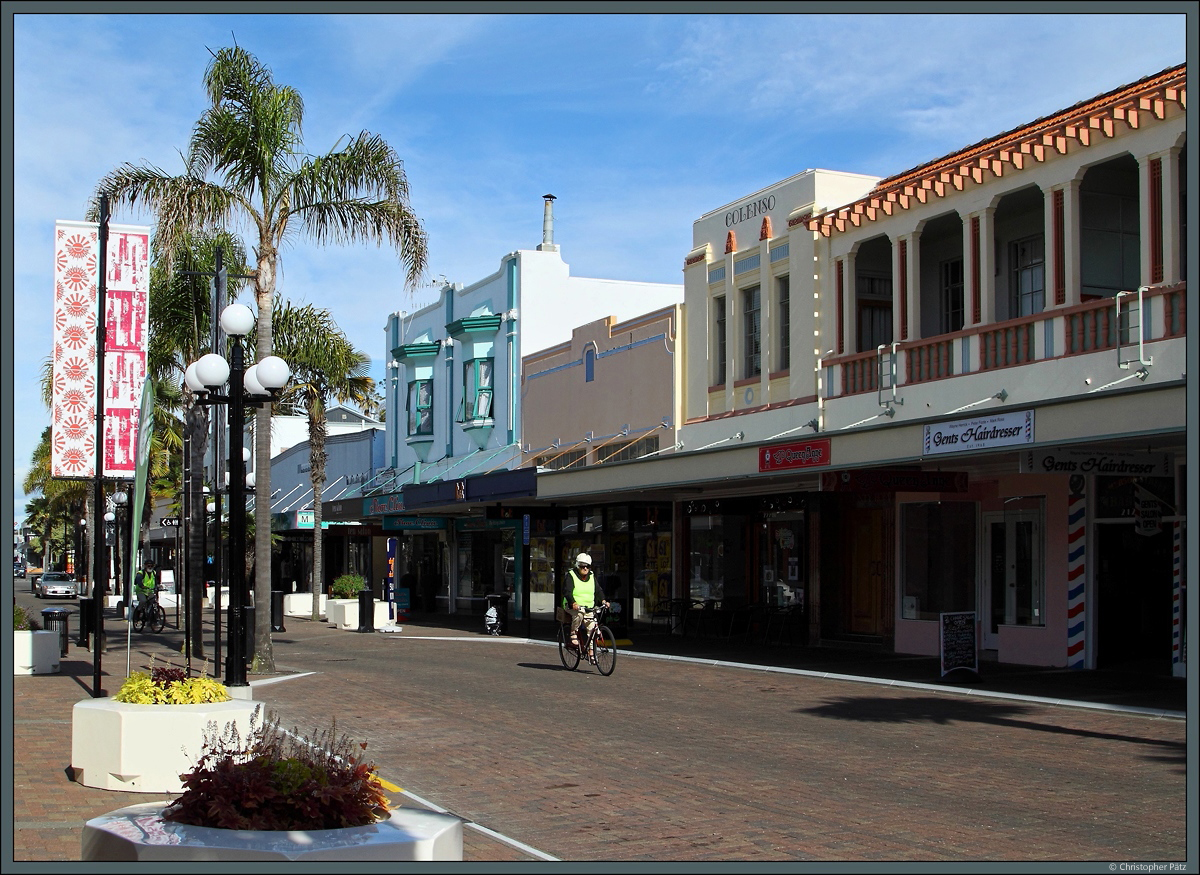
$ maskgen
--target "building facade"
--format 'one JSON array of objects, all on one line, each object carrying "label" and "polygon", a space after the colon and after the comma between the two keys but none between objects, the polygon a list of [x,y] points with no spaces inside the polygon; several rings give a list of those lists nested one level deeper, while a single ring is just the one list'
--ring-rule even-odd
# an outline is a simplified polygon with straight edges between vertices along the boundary
[{"label": "building facade", "polygon": [[[554,442],[581,440],[617,411],[593,407],[578,428],[532,441],[524,434],[526,404],[533,403],[523,387],[522,360],[530,351],[552,349],[551,358],[564,356],[562,345],[572,343],[574,326],[591,323],[618,324],[638,342],[671,331],[672,341],[652,340],[673,352],[673,317],[655,317],[642,326],[636,322],[649,309],[674,307],[682,298],[682,285],[574,277],[553,240],[553,196],[546,195],[543,207],[543,242],[535,248],[505,254],[496,273],[470,284],[445,283],[436,302],[412,313],[399,311],[389,315],[386,331],[389,366],[386,391],[389,474],[362,492],[362,519],[376,519],[395,540],[396,572],[419,610],[484,612],[488,595],[509,595],[513,619],[523,619],[530,609],[528,547],[522,528],[524,515],[488,519],[486,506],[534,497],[536,464],[556,454]],[[645,356],[643,350],[626,354],[621,340],[604,341],[605,359],[597,366],[598,345],[581,369],[601,374],[597,389],[625,372],[623,362]],[[671,403],[655,396],[653,422],[641,423],[641,406],[629,411],[637,416],[611,428],[638,429],[634,442],[676,425]],[[571,402],[538,394],[538,409],[560,409]],[[532,383],[541,386],[556,379],[541,373]]]},{"label": "building facade", "polygon": [[968,614],[978,653],[1004,662],[1085,668],[1139,665],[1153,672],[1182,674],[1184,649],[1186,469],[1186,67],[1156,74],[884,180],[811,170],[707,214],[694,224],[694,247],[685,257],[685,391],[679,450],[672,457],[539,475],[539,500],[578,502],[635,493],[674,501],[677,518],[673,596],[707,602],[717,623],[731,630],[739,617],[768,626],[777,613],[795,641],[864,643],[911,654],[938,654],[946,616]]}]

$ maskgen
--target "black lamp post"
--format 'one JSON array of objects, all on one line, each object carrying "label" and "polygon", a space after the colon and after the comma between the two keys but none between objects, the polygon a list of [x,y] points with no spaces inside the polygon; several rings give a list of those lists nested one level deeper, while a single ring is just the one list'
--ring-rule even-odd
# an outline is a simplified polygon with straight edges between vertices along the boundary
[{"label": "black lamp post", "polygon": [[[112,498],[115,506],[115,546],[114,559],[115,581],[114,591],[123,597],[126,604],[130,604],[129,594],[124,591],[128,588],[123,586],[125,563],[133,563],[136,558],[121,548],[124,528],[123,517],[127,514],[129,497],[125,491],[119,490],[113,494]],[[104,588],[107,590],[107,581]]]},{"label": "black lamp post", "polygon": [[[231,338],[229,363],[221,355],[210,353],[188,367],[186,381],[199,397],[199,403],[209,405],[227,404],[229,493],[229,599],[225,686],[246,686],[246,656],[243,612],[246,604],[245,533],[245,461],[243,455],[243,435],[245,423],[245,407],[270,403],[290,377],[290,367],[278,356],[268,356],[247,371],[242,340],[253,329],[255,318],[248,306],[234,303],[225,308],[220,317],[221,328]],[[228,395],[221,395],[219,391],[228,379]]]}]

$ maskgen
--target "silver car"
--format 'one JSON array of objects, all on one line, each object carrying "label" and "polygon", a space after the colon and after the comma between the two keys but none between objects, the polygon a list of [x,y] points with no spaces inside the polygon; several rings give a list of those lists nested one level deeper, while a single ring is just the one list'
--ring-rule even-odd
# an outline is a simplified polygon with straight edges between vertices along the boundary
[{"label": "silver car", "polygon": [[66,572],[46,572],[39,579],[35,595],[40,598],[51,598],[55,597],[68,598],[78,598],[78,584]]}]

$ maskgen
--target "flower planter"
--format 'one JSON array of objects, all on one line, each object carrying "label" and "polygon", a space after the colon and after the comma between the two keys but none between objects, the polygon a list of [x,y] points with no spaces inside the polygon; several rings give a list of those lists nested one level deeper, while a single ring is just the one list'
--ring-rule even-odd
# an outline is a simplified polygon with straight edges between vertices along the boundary
[{"label": "flower planter", "polygon": [[[312,593],[289,593],[284,595],[284,616],[303,618],[312,618]],[[318,610],[318,616],[322,618],[326,616],[326,609],[327,597],[323,592],[319,595]]]},{"label": "flower planter", "polygon": [[[327,604],[327,619],[329,623],[343,630],[357,631],[359,627],[359,603],[357,599],[332,599]],[[373,600],[374,616],[373,628],[380,629],[389,624],[388,605],[387,601]]]},{"label": "flower planter", "polygon": [[349,861],[463,861],[462,820],[452,816],[416,809],[403,808],[392,811],[388,819],[368,826],[306,831],[229,830],[195,826],[160,820],[164,802],[150,802],[119,809],[86,822],[82,837],[81,861]]},{"label": "flower planter", "polygon": [[191,770],[202,749],[204,731],[211,720],[222,730],[228,723],[235,722],[243,738],[249,733],[251,716],[259,705],[251,700],[235,699],[226,702],[181,705],[135,704],[118,702],[111,698],[97,698],[78,702],[73,706],[71,763],[77,783],[100,789],[150,793],[180,793],[183,788],[178,775]]},{"label": "flower planter", "polygon": [[30,675],[60,673],[61,633],[53,630],[14,630],[14,650],[13,667],[14,675]]}]

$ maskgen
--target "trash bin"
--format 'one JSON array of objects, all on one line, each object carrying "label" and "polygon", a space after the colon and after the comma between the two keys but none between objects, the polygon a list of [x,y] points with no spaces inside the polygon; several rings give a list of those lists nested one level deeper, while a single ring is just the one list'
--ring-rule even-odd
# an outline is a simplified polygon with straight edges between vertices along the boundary
[{"label": "trash bin", "polygon": [[507,634],[508,612],[508,604],[512,595],[505,593],[493,593],[486,596],[489,607],[495,607],[496,609],[500,632],[502,634]]},{"label": "trash bin", "polygon": [[374,615],[374,595],[372,589],[363,589],[358,593],[359,623],[358,632],[375,632],[373,623]]},{"label": "trash bin", "polygon": [[63,608],[46,608],[41,611],[43,628],[47,631],[58,631],[60,638],[60,650],[62,656],[66,656],[68,652],[69,640],[69,633],[68,629],[70,612]]},{"label": "trash bin", "polygon": [[284,623],[284,592],[280,590],[273,590],[271,593],[271,618],[272,632],[287,632]]},{"label": "trash bin", "polygon": [[79,609],[79,627],[77,641],[77,646],[87,649],[90,645],[90,634],[92,630],[94,614],[94,603],[92,598],[80,597],[78,601]]}]

